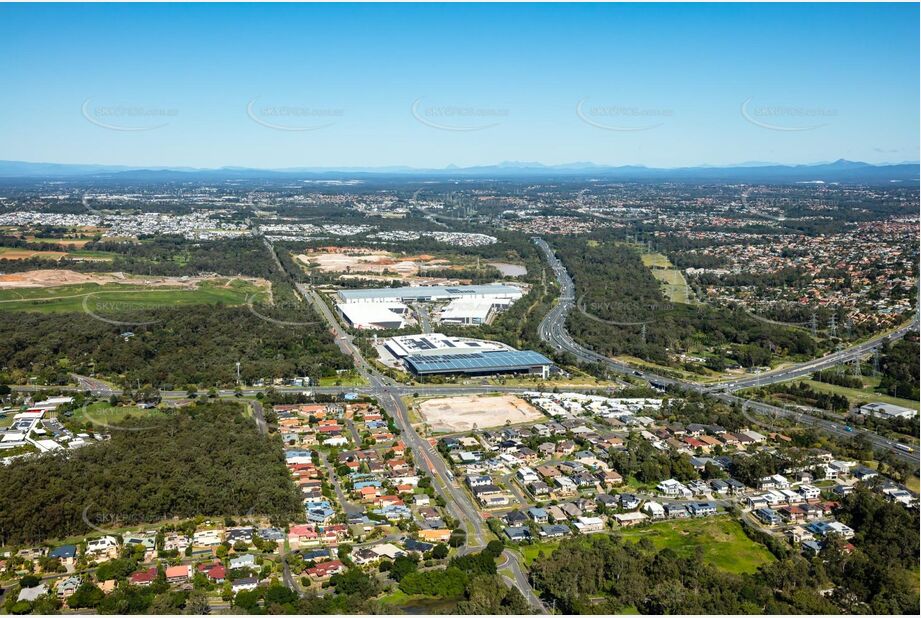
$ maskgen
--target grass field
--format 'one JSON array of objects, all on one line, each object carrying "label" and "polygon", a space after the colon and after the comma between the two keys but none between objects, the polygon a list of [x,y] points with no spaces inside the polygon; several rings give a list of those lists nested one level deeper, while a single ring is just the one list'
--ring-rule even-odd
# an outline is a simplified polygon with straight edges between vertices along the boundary
[{"label": "grass field", "polygon": [[642,538],[649,538],[658,549],[670,548],[680,555],[692,556],[698,547],[703,551],[703,558],[712,565],[723,570],[735,573],[753,573],[759,566],[772,562],[775,558],[766,548],[747,537],[738,521],[725,517],[663,522],[648,527],[623,530],[618,533],[624,538],[637,541]]},{"label": "grass field", "polygon": [[29,236],[25,238],[29,242],[51,243],[71,247],[77,247],[79,248],[84,246],[91,241],[91,238],[63,238],[47,237]]},{"label": "grass field", "polygon": [[669,301],[677,303],[693,304],[694,300],[689,294],[687,284],[683,274],[675,268],[664,254],[658,253],[643,253],[641,257],[643,264],[649,268],[654,277],[664,284],[664,291]]},{"label": "grass field", "polygon": [[646,253],[641,256],[643,264],[650,268],[673,268],[673,266],[665,254],[657,253]]},{"label": "grass field", "polygon": [[386,606],[399,608],[405,613],[410,614],[423,615],[428,614],[428,615],[449,613],[455,606],[459,599],[443,599],[436,597],[429,597],[422,595],[408,595],[397,588],[378,598],[379,601]]},{"label": "grass field", "polygon": [[557,548],[559,544],[558,542],[547,542],[543,543],[536,543],[520,547],[520,552],[523,558],[525,565],[530,566],[537,558],[541,551],[547,556],[551,555]]},{"label": "grass field", "polygon": [[334,376],[325,376],[319,378],[319,386],[323,387],[328,386],[359,386],[367,384],[359,373],[346,373],[345,374]]},{"label": "grass field", "polygon": [[40,251],[29,249],[10,247],[0,247],[0,259],[19,260],[33,258],[43,258],[51,260],[58,260],[66,256],[67,252],[55,251]]},{"label": "grass field", "polygon": [[187,288],[155,286],[148,287],[128,284],[86,284],[39,288],[24,288],[0,290],[0,311],[82,312],[87,309],[101,315],[113,314],[126,311],[186,305],[211,304],[238,305],[246,303],[250,296],[255,295],[254,300],[263,300],[265,291],[249,282],[237,280],[227,285],[222,281],[203,282],[195,288]]},{"label": "grass field", "polygon": [[165,416],[163,412],[157,409],[143,410],[133,406],[119,407],[113,407],[107,402],[96,402],[85,407],[74,410],[72,416],[63,418],[65,422],[81,425],[88,422],[96,426],[104,427],[122,422],[129,416],[136,418],[144,417],[157,418]]},{"label": "grass field", "polygon": [[875,388],[879,383],[879,378],[864,378],[865,389],[857,389],[834,385],[807,379],[804,382],[818,391],[842,395],[848,398],[849,401],[853,406],[859,402],[879,402],[888,403],[912,409],[919,410],[919,401],[897,398],[875,392]]}]

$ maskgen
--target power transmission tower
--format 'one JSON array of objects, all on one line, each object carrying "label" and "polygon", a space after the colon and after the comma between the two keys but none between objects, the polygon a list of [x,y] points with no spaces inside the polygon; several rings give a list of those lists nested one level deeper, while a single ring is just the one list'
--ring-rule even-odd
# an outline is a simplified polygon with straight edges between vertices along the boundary
[{"label": "power transmission tower", "polygon": [[862,375],[861,372],[861,362],[859,357],[853,360],[853,374],[858,377]]},{"label": "power transmission tower", "polygon": [[829,320],[828,328],[830,337],[835,337],[837,334],[837,330],[836,317],[833,313]]},{"label": "power transmission tower", "polygon": [[646,344],[646,340],[647,330],[646,324],[644,323],[641,328],[641,337],[644,345]]},{"label": "power transmission tower", "polygon": [[810,324],[811,333],[813,338],[817,338],[817,324],[816,315],[814,311],[811,315]]},{"label": "power transmission tower", "polygon": [[873,371],[874,375],[879,375],[879,367],[880,357],[879,348],[875,348],[873,355]]}]

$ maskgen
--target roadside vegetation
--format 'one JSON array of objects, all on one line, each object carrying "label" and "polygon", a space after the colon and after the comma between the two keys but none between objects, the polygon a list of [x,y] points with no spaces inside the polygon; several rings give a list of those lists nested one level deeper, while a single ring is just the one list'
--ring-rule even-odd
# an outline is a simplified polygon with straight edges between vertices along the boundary
[{"label": "roadside vegetation", "polygon": [[4,468],[4,483],[0,484],[0,545],[43,542],[101,528],[199,516],[267,515],[283,523],[297,519],[301,513],[300,499],[283,460],[281,438],[259,434],[253,422],[242,415],[240,404],[229,402],[197,403],[182,409],[130,421],[109,431],[112,439],[65,453],[38,456],[12,462]]}]

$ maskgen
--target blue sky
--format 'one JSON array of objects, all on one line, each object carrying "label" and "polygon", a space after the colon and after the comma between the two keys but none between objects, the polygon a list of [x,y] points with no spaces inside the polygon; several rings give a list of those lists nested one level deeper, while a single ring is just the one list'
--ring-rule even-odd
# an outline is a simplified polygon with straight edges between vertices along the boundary
[{"label": "blue sky", "polygon": [[55,162],[147,165],[287,167],[306,166],[465,166],[509,161],[572,162],[673,166],[761,161],[801,163],[839,159],[893,162],[919,159],[919,10],[917,4],[705,5],[238,5],[3,5],[0,13],[0,159]]}]

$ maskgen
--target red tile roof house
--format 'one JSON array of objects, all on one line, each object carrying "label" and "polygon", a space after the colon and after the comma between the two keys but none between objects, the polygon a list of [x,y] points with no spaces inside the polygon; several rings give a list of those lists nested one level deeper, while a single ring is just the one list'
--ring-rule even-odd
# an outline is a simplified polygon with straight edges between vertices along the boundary
[{"label": "red tile roof house", "polygon": [[338,560],[333,560],[331,561],[323,562],[313,567],[307,569],[306,572],[310,577],[321,579],[329,577],[335,574],[344,572],[345,568],[344,564]]},{"label": "red tile roof house", "polygon": [[223,583],[226,577],[226,568],[221,563],[217,562],[215,563],[198,565],[197,570],[202,573],[212,581],[219,584]]},{"label": "red tile roof house", "polygon": [[359,494],[363,502],[371,502],[375,500],[378,496],[379,488],[371,486],[366,486],[368,487],[363,487],[358,490]]},{"label": "red tile roof house", "polygon": [[408,463],[403,459],[392,459],[387,462],[387,464],[392,470],[397,471],[408,469]]},{"label": "red tile roof house", "polygon": [[397,496],[391,495],[387,495],[385,496],[381,496],[377,499],[376,504],[378,507],[391,506],[403,506],[404,504],[403,500]]},{"label": "red tile roof house", "polygon": [[318,543],[319,536],[313,525],[308,524],[295,525],[290,527],[288,535],[289,544],[299,547]]},{"label": "red tile roof house", "polygon": [[147,586],[156,580],[158,573],[157,567],[152,567],[145,570],[132,573],[129,580],[132,585],[143,586]]},{"label": "red tile roof house", "polygon": [[348,537],[349,533],[349,527],[345,524],[332,524],[324,527],[323,532],[325,536],[334,535],[340,539]]}]

